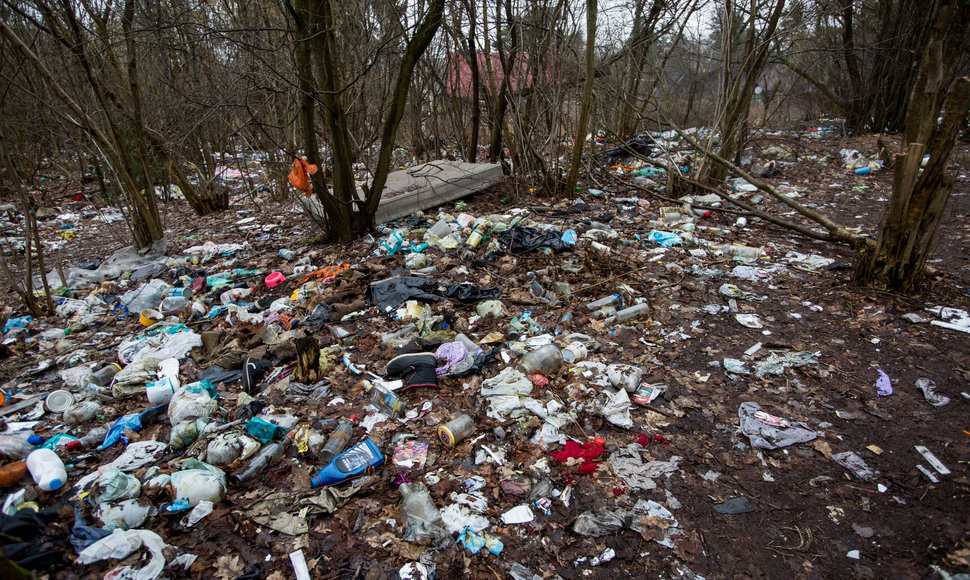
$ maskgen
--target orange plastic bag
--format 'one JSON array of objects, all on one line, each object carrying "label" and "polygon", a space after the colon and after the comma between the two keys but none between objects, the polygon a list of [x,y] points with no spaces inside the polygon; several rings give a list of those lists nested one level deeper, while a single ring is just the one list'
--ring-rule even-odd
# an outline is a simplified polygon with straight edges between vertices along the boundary
[{"label": "orange plastic bag", "polygon": [[289,175],[289,180],[292,186],[297,189],[305,192],[306,197],[310,197],[313,194],[311,181],[309,176],[315,174],[318,170],[318,166],[310,164],[304,159],[298,158],[293,161],[293,167]]}]

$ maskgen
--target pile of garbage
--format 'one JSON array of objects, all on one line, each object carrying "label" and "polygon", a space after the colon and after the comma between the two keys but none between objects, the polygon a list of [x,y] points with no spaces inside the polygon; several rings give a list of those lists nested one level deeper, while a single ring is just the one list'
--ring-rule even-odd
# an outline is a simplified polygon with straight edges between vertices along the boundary
[{"label": "pile of garbage", "polygon": [[[727,203],[718,195],[687,196],[658,209],[643,197],[587,189],[576,199],[539,212],[524,207],[478,216],[448,208],[382,225],[381,233],[339,253],[288,248],[256,260],[250,243],[205,243],[170,252],[161,244],[149,252],[119,251],[91,268],[67,267],[54,325],[24,317],[7,319],[3,342],[33,354],[3,386],[0,484],[7,492],[1,507],[7,559],[26,569],[71,566],[73,571],[145,579],[197,574],[211,568],[254,579],[271,570],[308,579],[312,570],[350,562],[338,549],[350,534],[367,545],[403,579],[462,573],[458,550],[516,578],[549,577],[557,572],[527,559],[539,537],[579,539],[585,554],[567,564],[585,574],[617,558],[617,548],[596,540],[629,531],[659,545],[687,578],[687,562],[702,550],[699,533],[685,524],[677,494],[689,476],[682,446],[666,427],[700,405],[690,385],[706,385],[715,371],[733,386],[780,378],[798,383],[794,368],[828,377],[830,360],[814,349],[796,350],[769,337],[776,322],[758,314],[773,281],[812,275],[832,266],[835,259],[746,242],[747,218],[726,226],[705,221]],[[756,400],[744,400],[735,410],[735,447],[750,455],[791,446],[814,446],[861,481],[890,484],[855,451],[830,452],[837,444],[803,406],[764,409]],[[679,370],[661,364],[657,354],[715,326],[761,331],[764,340],[708,361],[706,369]],[[677,305],[685,318],[653,307],[659,294],[682,288],[686,280],[699,291],[704,307]],[[713,502],[718,514],[742,514],[754,510],[743,495]],[[928,379],[917,386],[934,407],[950,403]],[[950,474],[945,465],[924,447],[930,479]],[[789,315],[794,320],[821,311],[818,304],[795,302]],[[663,171],[627,165],[618,169],[648,179]],[[941,325],[964,320],[937,307]],[[215,537],[229,553],[198,548]],[[757,193],[741,180],[733,188],[738,195]],[[611,211],[584,203],[606,197]],[[713,483],[720,473],[709,471],[699,478]]]}]

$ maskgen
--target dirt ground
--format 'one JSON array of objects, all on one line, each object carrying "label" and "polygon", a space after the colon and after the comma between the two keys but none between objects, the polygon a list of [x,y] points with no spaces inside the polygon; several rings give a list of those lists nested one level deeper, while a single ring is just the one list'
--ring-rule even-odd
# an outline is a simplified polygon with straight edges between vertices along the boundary
[{"label": "dirt ground", "polygon": [[[412,408],[429,399],[432,412],[406,424],[379,423],[371,433],[389,455],[394,433],[410,433],[431,445],[426,466],[408,471],[387,463],[335,514],[310,517],[308,533],[291,537],[255,523],[242,510],[273,490],[307,495],[310,476],[322,466],[296,452],[255,481],[230,485],[228,495],[200,525],[185,527],[178,516],[154,516],[145,523],[170,545],[199,557],[188,571],[166,571],[170,577],[293,578],[288,553],[302,548],[313,578],[395,578],[402,565],[420,559],[434,568],[438,578],[509,578],[513,562],[544,578],[841,578],[930,578],[970,571],[970,393],[970,334],[902,319],[909,312],[933,319],[928,307],[970,308],[970,144],[958,142],[952,170],[957,183],[944,217],[932,263],[936,271],[919,296],[903,296],[851,284],[852,249],[804,238],[750,218],[746,227],[735,227],[736,215],[717,212],[698,221],[697,237],[710,241],[767,247],[759,269],[782,263],[787,251],[821,255],[837,262],[816,272],[790,266],[753,281],[730,276],[735,263],[725,256],[691,257],[689,245],[659,254],[647,236],[664,202],[630,185],[629,177],[597,171],[592,178],[606,196],[579,195],[584,204],[530,197],[507,184],[466,200],[465,212],[478,216],[538,205],[557,210],[533,212],[534,220],[584,232],[593,220],[611,225],[630,246],[613,241],[608,255],[595,251],[583,239],[572,252],[550,255],[477,254],[475,263],[463,263],[457,250],[426,249],[438,279],[498,288],[512,317],[528,310],[545,332],[586,332],[600,345],[591,360],[640,365],[646,382],[668,386],[662,396],[646,406],[633,405],[631,429],[616,428],[595,412],[581,375],[565,367],[532,395],[585,406],[578,423],[562,430],[580,442],[605,439],[605,461],[590,475],[546,458],[561,447],[540,448],[529,442],[540,422],[489,419],[476,378],[442,379],[437,390],[419,389],[403,394]],[[207,241],[251,244],[248,252],[197,266],[212,272],[227,267],[287,269],[277,250],[289,247],[319,266],[359,262],[372,282],[405,265],[402,255],[364,260],[376,246],[360,241],[345,246],[305,245],[317,232],[295,209],[295,202],[258,202],[246,195],[235,197],[230,211],[199,218],[182,202],[163,203],[169,255]],[[793,142],[799,155],[828,155],[828,161],[788,164],[769,182],[796,187],[805,203],[873,236],[891,195],[891,171],[851,176],[838,164],[838,149],[848,147],[875,154],[875,136],[846,141],[831,137]],[[471,553],[458,543],[439,548],[401,541],[400,494],[392,481],[399,471],[416,480],[435,472],[442,482],[429,488],[440,509],[468,476],[485,477],[490,533],[504,542],[502,554]],[[272,407],[287,410],[309,423],[368,413],[359,379],[340,364],[326,377],[346,405],[327,406],[270,386],[259,396]],[[806,424],[820,435],[813,441],[773,450],[756,450],[739,430],[738,407],[745,401],[757,402],[767,413]],[[379,373],[395,352],[379,339],[405,323],[376,315],[341,324],[358,336],[344,344],[324,330],[317,336],[322,346],[338,342],[358,365]],[[669,508],[680,531],[670,548],[657,543],[672,521],[644,518],[639,532],[626,527],[595,538],[574,531],[580,514],[633,509],[639,500],[652,500]],[[679,467],[650,490],[634,489],[611,469],[609,456],[639,440],[643,463],[680,457]],[[78,235],[51,256],[65,264],[111,252],[121,246],[121,228],[86,220],[72,230]],[[650,303],[650,315],[614,329],[591,317],[584,303],[611,294],[620,282]],[[5,391],[35,392],[56,388],[56,374],[20,379],[44,354],[35,346],[11,345],[10,356],[0,363]],[[762,378],[725,373],[721,360],[734,357],[752,367],[770,352],[817,352],[817,362]],[[62,561],[40,575],[55,578],[100,577],[118,562],[79,566],[67,540],[69,517],[52,528],[53,543],[65,551]],[[558,490],[571,489],[569,504],[554,498],[547,515],[533,504],[533,522],[503,526],[500,515],[525,501],[544,477]],[[477,341],[492,331],[507,332],[509,319],[469,322],[476,305],[438,303],[434,310]],[[762,302],[737,300],[739,312],[760,317],[762,329],[743,327],[732,313],[709,314],[704,306],[729,304],[717,291],[724,282],[768,298]],[[434,429],[459,411],[472,415],[482,439],[447,449],[438,442]],[[130,317],[125,323],[106,320],[101,335],[81,335],[101,356],[110,357],[114,338],[139,330]],[[74,480],[121,453],[118,446],[107,451],[78,451],[69,472]],[[572,293],[553,306],[534,300],[527,289],[533,279],[548,290],[556,281],[569,283]],[[913,446],[924,445],[953,472],[933,484],[916,466],[932,468]],[[844,451],[854,451],[877,475],[863,480],[830,458]],[[140,398],[105,402],[105,421],[145,408]],[[914,385],[919,378],[932,379],[950,404],[932,407]],[[71,490],[48,494],[28,489],[42,507],[74,499]],[[474,462],[481,444],[506,452],[504,464]],[[229,420],[240,386],[220,386],[222,414]],[[743,496],[752,511],[730,515],[715,511],[724,501]],[[280,288],[256,288],[257,296],[289,296],[300,276],[292,277]],[[167,441],[169,426],[156,424],[131,437]],[[878,369],[892,378],[893,395],[877,396]],[[44,239],[58,239],[58,220],[43,222]],[[717,279],[697,275],[690,266],[719,270]],[[50,201],[69,211],[71,190]],[[595,567],[591,561],[609,548],[616,557]],[[188,380],[203,369],[187,362],[182,372]],[[631,196],[649,200],[649,205],[613,201]],[[759,142],[758,148],[777,142],[793,146],[790,137]],[[487,368],[485,378],[498,374],[506,362]],[[569,262],[583,266],[577,274],[562,267]],[[766,200],[760,207],[791,214]],[[216,322],[192,323],[199,330],[215,327]],[[309,308],[298,305],[291,314],[303,317]],[[749,356],[744,352],[760,341],[762,348]],[[7,315],[15,302],[7,292]],[[559,322],[568,309],[573,320]]]}]

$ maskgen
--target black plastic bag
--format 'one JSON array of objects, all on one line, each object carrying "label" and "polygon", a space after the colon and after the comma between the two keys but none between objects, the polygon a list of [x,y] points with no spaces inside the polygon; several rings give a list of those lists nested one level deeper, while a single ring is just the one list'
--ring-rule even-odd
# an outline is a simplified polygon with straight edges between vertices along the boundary
[{"label": "black plastic bag", "polygon": [[431,302],[435,302],[444,297],[461,302],[476,302],[489,299],[500,298],[501,290],[495,287],[481,289],[469,283],[457,284],[443,284],[422,276],[404,275],[395,275],[394,277],[372,283],[368,286],[365,297],[369,305],[376,306],[383,312],[387,313],[410,300],[419,300]]},{"label": "black plastic bag", "polygon": [[541,247],[547,247],[556,252],[570,251],[573,247],[561,239],[562,233],[553,231],[544,232],[535,228],[520,226],[501,233],[498,237],[499,242],[508,248],[511,254],[521,254],[534,251]]}]

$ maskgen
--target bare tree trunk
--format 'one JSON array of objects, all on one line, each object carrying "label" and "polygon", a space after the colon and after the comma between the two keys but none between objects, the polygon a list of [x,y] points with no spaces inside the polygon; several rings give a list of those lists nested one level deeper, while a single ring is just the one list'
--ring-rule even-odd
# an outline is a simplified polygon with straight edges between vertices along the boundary
[{"label": "bare tree trunk", "polygon": [[[908,150],[896,159],[893,194],[887,216],[881,225],[875,249],[861,251],[856,264],[855,280],[862,284],[884,286],[896,291],[911,292],[918,290],[939,224],[954,183],[953,177],[945,173],[957,138],[967,119],[970,102],[970,79],[963,77],[951,83],[966,34],[970,31],[970,0],[950,0],[942,10],[931,35],[915,85],[912,91],[906,119],[906,138]],[[929,153],[929,162],[921,171],[923,153]],[[942,111],[942,121],[936,125]]]},{"label": "bare tree trunk", "polygon": [[570,168],[566,178],[559,193],[568,197],[574,197],[581,163],[592,101],[593,87],[595,80],[595,38],[597,19],[597,0],[586,0],[586,18],[587,34],[585,52],[585,79],[579,119],[578,123]]},{"label": "bare tree trunk", "polygon": [[479,136],[481,124],[480,89],[480,73],[476,43],[477,26],[476,19],[476,0],[466,0],[465,4],[469,14],[469,29],[467,37],[467,46],[471,79],[471,122],[470,135],[466,155],[466,161],[472,163],[477,162]]}]

